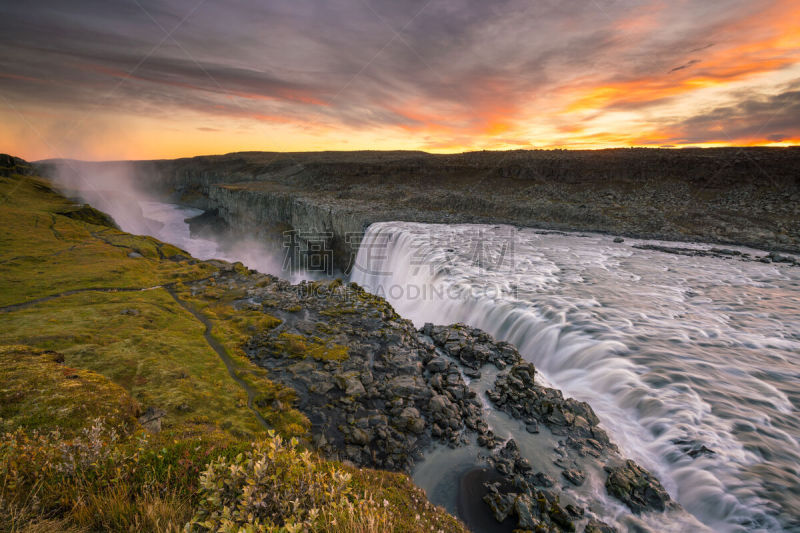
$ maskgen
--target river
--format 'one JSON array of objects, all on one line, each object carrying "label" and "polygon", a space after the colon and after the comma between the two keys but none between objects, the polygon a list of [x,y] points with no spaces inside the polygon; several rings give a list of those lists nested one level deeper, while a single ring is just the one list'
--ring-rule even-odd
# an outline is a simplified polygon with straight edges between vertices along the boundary
[{"label": "river", "polygon": [[[554,387],[591,405],[623,452],[653,471],[682,506],[714,531],[797,529],[800,506],[800,388],[800,268],[731,258],[683,256],[632,247],[637,244],[670,244],[630,240],[616,244],[610,236],[565,234],[487,225],[433,225],[395,222],[371,225],[360,251],[353,280],[388,299],[400,314],[418,324],[464,322],[514,344]],[[709,246],[680,244],[703,250]]]}]

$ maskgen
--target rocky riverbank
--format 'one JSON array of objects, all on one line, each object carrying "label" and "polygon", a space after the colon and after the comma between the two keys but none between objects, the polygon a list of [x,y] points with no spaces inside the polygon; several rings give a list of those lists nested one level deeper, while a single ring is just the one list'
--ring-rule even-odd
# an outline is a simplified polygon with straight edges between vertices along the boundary
[{"label": "rocky riverbank", "polygon": [[[593,511],[573,499],[568,489],[581,486],[588,475],[604,475],[608,494],[628,506],[634,514],[678,508],[652,474],[620,455],[589,405],[570,398],[535,381],[536,370],[508,343],[498,342],[485,332],[462,325],[436,326],[429,324],[418,330],[408,321],[398,316],[388,303],[354,285],[331,281],[295,284],[232,266],[210,278],[185,285],[184,293],[199,301],[209,298],[229,299],[234,310],[267,314],[276,325],[253,333],[244,344],[246,354],[257,364],[268,370],[270,379],[296,392],[295,406],[311,421],[310,441],[322,455],[361,466],[409,472],[432,446],[460,447],[476,443],[485,451],[474,458],[475,469],[490,467],[495,473],[465,486],[484,501],[484,513],[494,517],[498,525],[511,519],[522,530],[548,529],[554,531],[612,531]],[[486,419],[485,402],[523,422],[529,433],[550,432],[557,439],[554,447],[538,449],[535,456],[525,457],[514,440],[499,439]],[[476,384],[489,367],[499,374],[485,395]],[[558,480],[531,465],[551,461],[562,473]],[[284,408],[279,399],[272,399],[271,410]]]}]

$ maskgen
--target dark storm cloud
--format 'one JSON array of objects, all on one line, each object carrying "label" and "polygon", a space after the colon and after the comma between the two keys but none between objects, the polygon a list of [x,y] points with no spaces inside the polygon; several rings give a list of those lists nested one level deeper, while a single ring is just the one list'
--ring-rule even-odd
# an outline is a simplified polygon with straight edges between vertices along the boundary
[{"label": "dark storm cloud", "polygon": [[707,113],[695,116],[668,128],[676,132],[670,142],[685,143],[726,142],[733,140],[766,140],[778,142],[783,140],[800,138],[800,79],[779,94],[765,96],[761,95],[752,95],[735,105],[717,108]]},{"label": "dark storm cloud", "polygon": [[694,65],[701,62],[701,60],[697,59],[692,59],[684,64],[674,68],[669,71],[671,72],[675,72],[689,68]]}]

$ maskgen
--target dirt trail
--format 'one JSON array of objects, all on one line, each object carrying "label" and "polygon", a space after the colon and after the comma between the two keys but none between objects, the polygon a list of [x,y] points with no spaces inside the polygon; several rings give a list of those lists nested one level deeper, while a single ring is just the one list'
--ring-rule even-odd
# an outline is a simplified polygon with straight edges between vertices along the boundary
[{"label": "dirt trail", "polygon": [[86,292],[102,292],[106,293],[119,292],[137,292],[164,288],[159,285],[158,286],[139,288],[112,287],[108,288],[90,288],[76,289],[62,292],[21,303],[0,307],[0,313],[4,313],[16,311],[22,309],[58,298]]},{"label": "dirt trail", "polygon": [[204,337],[208,344],[218,355],[225,365],[231,378],[244,390],[248,398],[247,405],[262,426],[268,429],[271,427],[267,422],[255,408],[254,403],[255,391],[240,376],[236,374],[236,368],[230,356],[227,351],[212,335],[213,323],[191,304],[179,298],[173,289],[169,287],[164,287],[165,289],[175,301],[190,313],[205,326]]}]

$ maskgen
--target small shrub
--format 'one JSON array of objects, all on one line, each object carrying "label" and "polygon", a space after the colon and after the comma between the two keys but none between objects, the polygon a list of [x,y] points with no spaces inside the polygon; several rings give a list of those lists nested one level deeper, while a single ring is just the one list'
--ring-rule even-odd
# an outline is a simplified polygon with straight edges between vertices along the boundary
[{"label": "small shrub", "polygon": [[348,496],[350,475],[332,464],[320,460],[308,451],[298,450],[296,438],[287,442],[270,431],[268,439],[254,444],[253,449],[232,459],[212,462],[200,478],[200,504],[197,514],[186,527],[186,532],[208,532],[271,531],[275,530],[300,531],[310,528],[319,518],[322,509],[333,506]]}]

